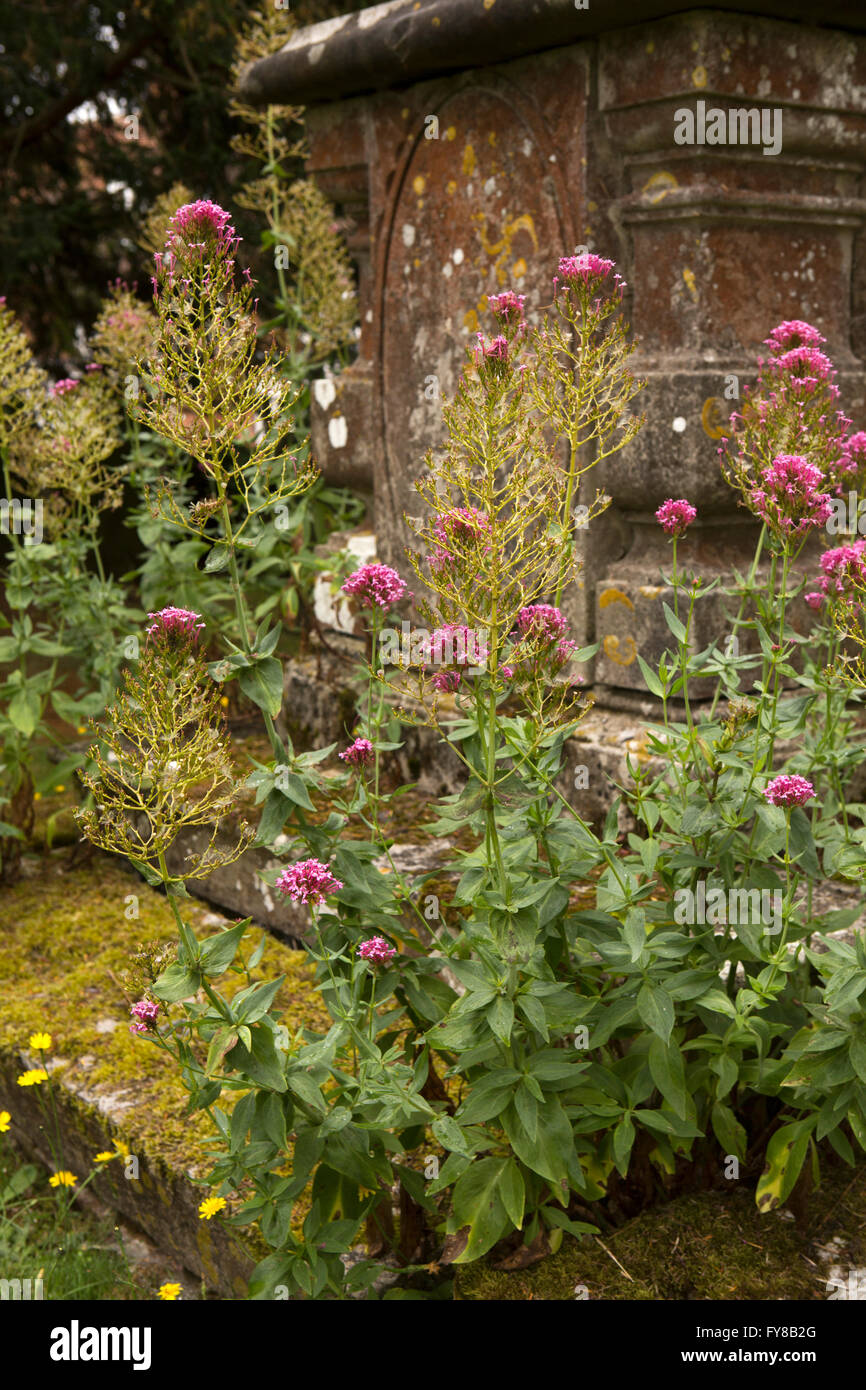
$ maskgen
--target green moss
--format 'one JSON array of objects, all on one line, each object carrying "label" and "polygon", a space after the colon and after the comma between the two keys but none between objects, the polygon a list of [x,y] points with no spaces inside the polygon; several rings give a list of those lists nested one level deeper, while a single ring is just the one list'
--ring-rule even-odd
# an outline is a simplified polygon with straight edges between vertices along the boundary
[{"label": "green moss", "polygon": [[845,1266],[866,1264],[866,1162],[854,1171],[840,1164],[826,1172],[820,1190],[811,1194],[803,1228],[777,1211],[764,1216],[756,1208],[751,1184],[732,1185],[732,1189],[687,1196],[647,1211],[613,1233],[602,1237],[606,1251],[596,1238],[565,1236],[560,1251],[526,1270],[509,1273],[494,1269],[485,1261],[455,1268],[455,1297],[464,1300],[569,1300],[585,1296],[592,1300],[825,1300],[829,1265],[822,1263],[815,1246],[839,1236],[847,1248],[840,1260]]},{"label": "green moss", "polygon": [[[38,861],[38,869],[4,892],[0,917],[0,1049],[9,1053],[27,1049],[30,1032],[47,1030],[54,1038],[50,1058],[62,1067],[63,1077],[98,1098],[124,1093],[121,1099],[135,1102],[123,1119],[123,1137],[136,1153],[146,1155],[151,1165],[188,1169],[206,1162],[210,1154],[202,1141],[213,1132],[207,1115],[184,1116],[187,1098],[174,1062],[146,1041],[128,1033],[129,1003],[120,980],[138,944],[177,940],[173,914],[166,899],[112,861],[98,856],[91,864],[66,872],[60,856],[48,855]],[[330,1024],[304,953],[293,951],[269,936],[263,958],[253,975],[256,979],[286,977],[275,1004],[291,1031],[306,1026],[326,1029]],[[208,909],[192,899],[184,905],[184,915],[199,936],[211,935],[214,929],[202,925]],[[259,940],[259,931],[251,929],[250,942]],[[138,917],[126,917],[137,908]],[[237,977],[237,989],[246,982]]]}]

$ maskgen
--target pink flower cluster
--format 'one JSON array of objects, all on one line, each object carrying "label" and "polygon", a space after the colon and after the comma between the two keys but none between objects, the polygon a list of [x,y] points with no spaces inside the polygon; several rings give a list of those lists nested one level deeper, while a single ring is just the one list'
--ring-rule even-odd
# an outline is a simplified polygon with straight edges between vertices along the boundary
[{"label": "pink flower cluster", "polygon": [[61,396],[69,393],[80,384],[79,380],[70,378],[58,380],[51,388],[49,393],[53,396]]},{"label": "pink flower cluster", "polygon": [[136,1021],[129,1025],[129,1031],[135,1034],[143,1034],[148,1032],[155,1024],[159,1014],[159,1004],[148,1000],[140,1000],[131,1006],[130,1011]]},{"label": "pink flower cluster", "polygon": [[521,636],[535,636],[549,641],[562,636],[568,628],[568,621],[560,609],[548,604],[536,604],[522,608],[517,617],[517,626]]},{"label": "pink flower cluster", "polygon": [[461,683],[461,674],[457,671],[435,673],[431,679],[431,684],[434,689],[441,693],[452,693],[456,691]]},{"label": "pink flower cluster", "polygon": [[799,455],[778,455],[770,466],[763,470],[761,475],[765,487],[751,491],[750,502],[756,514],[776,533],[799,535],[816,526],[822,526],[833,512],[830,496],[821,490],[824,481],[822,471]]},{"label": "pink flower cluster", "polygon": [[168,607],[158,612],[147,614],[153,623],[146,631],[149,636],[157,637],[168,636],[177,633],[188,635],[197,640],[199,630],[203,629],[205,625],[200,616],[194,612],[173,607]]},{"label": "pink flower cluster", "polygon": [[792,349],[803,347],[816,348],[825,343],[826,339],[815,327],[804,321],[799,320],[783,321],[774,328],[765,343],[776,356]]},{"label": "pink flower cluster", "polygon": [[[459,553],[477,544],[490,529],[489,518],[485,512],[474,507],[456,509],[437,516],[434,529],[436,548],[430,558],[430,568],[436,573],[447,568],[459,557]],[[487,551],[491,550],[489,542],[483,547]],[[454,542],[458,545],[455,551]]]},{"label": "pink flower cluster", "polygon": [[[235,247],[238,239],[231,223],[231,215],[217,204],[207,200],[197,200],[178,209],[170,220],[171,232],[182,239],[188,246],[205,248],[209,246],[224,250]],[[166,244],[170,249],[173,238],[171,234]]]},{"label": "pink flower cluster", "polygon": [[837,469],[844,479],[851,480],[856,477],[862,482],[866,480],[866,432],[860,431],[847,438],[842,445],[842,457],[838,460]]},{"label": "pink flower cluster", "polygon": [[337,755],[343,761],[354,766],[365,766],[373,759],[374,751],[371,741],[365,738],[359,737],[342,752]]},{"label": "pink flower cluster", "polygon": [[357,599],[363,608],[379,608],[384,612],[407,595],[407,587],[405,582],[395,570],[383,564],[369,563],[363,565],[342,584],[342,592]]},{"label": "pink flower cluster", "polygon": [[850,544],[825,551],[820,558],[820,566],[823,573],[819,581],[820,589],[809,592],[804,595],[805,602],[813,609],[819,609],[825,597],[829,595],[832,600],[842,600],[853,606],[860,607],[866,586],[866,539],[859,539]]},{"label": "pink flower cluster", "polygon": [[327,865],[311,857],[285,869],[276,880],[276,888],[296,902],[309,903],[319,907],[324,901],[326,896],[345,886],[332,875]]},{"label": "pink flower cluster", "polygon": [[358,949],[358,953],[361,958],[373,964],[387,964],[396,953],[395,948],[391,947],[381,936],[375,936],[361,943]]},{"label": "pink flower cluster", "polygon": [[525,296],[516,294],[510,290],[488,297],[488,302],[491,312],[499,319],[506,322],[511,321],[523,322]]},{"label": "pink flower cluster", "polygon": [[534,679],[542,675],[548,678],[556,675],[568,661],[577,644],[564,636],[569,622],[559,608],[549,604],[534,604],[521,609],[517,617],[518,638],[513,647],[508,665],[501,668],[501,674],[507,679]]},{"label": "pink flower cluster", "polygon": [[678,539],[684,535],[688,527],[695,521],[697,514],[696,508],[685,499],[667,499],[657,510],[655,514],[656,519],[667,534]]},{"label": "pink flower cluster", "polygon": [[584,285],[595,279],[604,279],[614,267],[616,262],[601,257],[594,253],[587,252],[576,256],[566,257],[560,259],[558,267],[558,275],[567,282],[581,281]]},{"label": "pink flower cluster", "polygon": [[488,342],[480,331],[477,335],[477,342],[474,352],[475,365],[480,369],[486,367],[494,371],[498,374],[502,374],[509,361],[509,348],[508,341],[503,335],[498,335]]},{"label": "pink flower cluster", "polygon": [[789,374],[793,383],[800,390],[814,391],[819,382],[831,382],[836,373],[830,359],[817,348],[802,346],[791,349],[774,359],[772,366],[776,371]]},{"label": "pink flower cluster", "polygon": [[448,624],[434,630],[430,637],[428,653],[428,659],[435,664],[469,667],[484,667],[488,657],[488,650],[480,641],[476,631],[464,625]]},{"label": "pink flower cluster", "polygon": [[816,794],[814,786],[806,779],[798,775],[782,774],[771,781],[764,790],[763,794],[769,803],[776,806],[787,807],[801,806]]}]

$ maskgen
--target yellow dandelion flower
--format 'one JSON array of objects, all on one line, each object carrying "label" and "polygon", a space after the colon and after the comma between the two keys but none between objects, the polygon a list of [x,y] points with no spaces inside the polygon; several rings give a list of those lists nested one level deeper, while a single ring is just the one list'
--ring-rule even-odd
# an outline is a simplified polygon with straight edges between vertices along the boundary
[{"label": "yellow dandelion flower", "polygon": [[127,1159],[130,1155],[130,1150],[128,1145],[123,1141],[118,1139],[114,1139],[116,1154],[117,1155]]},{"label": "yellow dandelion flower", "polygon": [[107,1151],[96,1154],[94,1162],[105,1162],[110,1161],[118,1157],[120,1155],[115,1151]]},{"label": "yellow dandelion flower", "polygon": [[0,1133],[6,1132],[9,1130],[11,1122],[11,1114],[3,1109],[0,1113]]},{"label": "yellow dandelion flower", "polygon": [[158,1289],[158,1297],[164,1301],[172,1301],[178,1299],[181,1291],[181,1285],[178,1283],[165,1283]]},{"label": "yellow dandelion flower", "polygon": [[48,1080],[48,1073],[43,1069],[30,1069],[21,1074],[17,1079],[17,1083],[21,1086],[28,1086],[40,1084],[44,1081]]},{"label": "yellow dandelion flower", "polygon": [[199,1207],[199,1215],[201,1219],[209,1220],[228,1205],[225,1198],[210,1197],[204,1200]]},{"label": "yellow dandelion flower", "polygon": [[223,708],[227,708],[229,705],[229,698],[226,696],[221,696],[220,699],[220,703]]},{"label": "yellow dandelion flower", "polygon": [[35,791],[33,797],[34,802],[39,801],[43,798],[41,792]]},{"label": "yellow dandelion flower", "polygon": [[65,791],[65,784],[60,784],[54,788],[56,793],[61,793]]},{"label": "yellow dandelion flower", "polygon": [[50,1034],[42,1032],[38,1032],[30,1035],[29,1042],[31,1049],[38,1051],[46,1051],[50,1049],[52,1045],[52,1038]]},{"label": "yellow dandelion flower", "polygon": [[78,726],[76,729],[77,734],[81,735],[85,735],[87,731],[84,726]]},{"label": "yellow dandelion flower", "polygon": [[50,1177],[49,1182],[52,1187],[74,1187],[78,1180],[78,1176],[67,1170],[61,1170]]}]

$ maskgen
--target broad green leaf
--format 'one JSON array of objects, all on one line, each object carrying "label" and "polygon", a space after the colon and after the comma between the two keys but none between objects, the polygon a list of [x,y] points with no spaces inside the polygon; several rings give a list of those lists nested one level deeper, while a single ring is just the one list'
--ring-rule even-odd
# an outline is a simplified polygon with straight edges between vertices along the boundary
[{"label": "broad green leaf", "polygon": [[251,700],[273,718],[278,716],[282,707],[283,691],[283,675],[281,662],[274,657],[267,657],[240,671],[238,677],[240,688]]},{"label": "broad green leaf", "polygon": [[469,1226],[468,1242],[462,1252],[455,1259],[454,1263],[467,1263],[484,1255],[508,1229],[509,1218],[501,1193],[501,1182],[506,1169],[513,1159],[488,1157],[477,1160],[456,1182],[452,1195],[452,1210],[449,1224],[456,1230]]},{"label": "broad green leaf", "polygon": [[802,1168],[807,1152],[811,1130],[810,1121],[798,1121],[783,1126],[772,1137],[767,1147],[765,1167],[758,1181],[756,1192],[756,1204],[761,1211],[768,1212],[781,1205],[791,1193]]},{"label": "broad green leaf", "polygon": [[644,1025],[649,1028],[667,1045],[674,1023],[674,1005],[669,995],[663,986],[644,981],[639,990],[637,996],[637,1008],[639,1016]]},{"label": "broad green leaf", "polygon": [[525,1200],[525,1184],[518,1165],[513,1159],[509,1159],[500,1179],[500,1193],[506,1212],[516,1230],[522,1229]]},{"label": "broad green leaf", "polygon": [[648,1058],[650,1072],[656,1086],[680,1118],[686,1119],[688,1114],[688,1094],[686,1086],[682,1055],[675,1043],[664,1042],[660,1037],[654,1037],[650,1043]]}]

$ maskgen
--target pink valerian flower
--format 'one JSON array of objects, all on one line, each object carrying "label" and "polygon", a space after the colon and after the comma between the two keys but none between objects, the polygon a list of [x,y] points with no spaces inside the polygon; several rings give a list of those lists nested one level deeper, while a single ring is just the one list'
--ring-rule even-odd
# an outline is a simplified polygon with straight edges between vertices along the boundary
[{"label": "pink valerian flower", "polygon": [[159,1013],[159,1005],[153,1001],[141,1000],[131,1006],[130,1011],[136,1021],[129,1025],[129,1031],[135,1034],[145,1034],[155,1026]]},{"label": "pink valerian flower", "polygon": [[822,472],[800,455],[778,455],[770,466],[761,471],[765,487],[751,491],[749,502],[754,512],[773,530],[784,535],[799,535],[816,526],[823,526],[832,513],[831,497],[819,489],[824,481]]},{"label": "pink valerian flower", "polygon": [[[866,587],[866,540],[860,539],[851,544],[824,551],[820,558],[822,576],[818,582],[820,586],[820,597],[828,595],[832,602],[841,599],[851,605],[859,607],[862,602],[862,595]],[[811,601],[808,594],[805,601]],[[813,602],[810,606],[817,607]]]},{"label": "pink valerian flower", "polygon": [[[431,569],[436,573],[447,568],[479,542],[490,529],[490,522],[486,513],[474,507],[453,509],[455,510],[437,516],[434,529],[436,547],[429,561]],[[488,552],[491,548],[489,541],[482,548]]]},{"label": "pink valerian flower", "polygon": [[820,608],[822,604],[824,595],[816,591],[810,591],[804,595],[804,600],[810,608],[816,610]]},{"label": "pink valerian flower", "polygon": [[197,641],[198,633],[205,625],[200,615],[192,611],[172,607],[168,607],[158,612],[147,614],[153,624],[146,630],[149,637],[163,637],[178,633],[190,636]]},{"label": "pink valerian flower", "polygon": [[475,630],[462,625],[448,624],[433,631],[430,637],[428,659],[434,664],[467,667],[485,667],[489,653]]},{"label": "pink valerian flower", "polygon": [[450,671],[435,673],[431,679],[431,684],[433,688],[441,693],[452,693],[456,691],[461,683],[461,673],[457,671]]},{"label": "pink valerian flower", "polygon": [[491,312],[499,319],[505,322],[514,321],[523,323],[525,295],[518,295],[509,290],[493,296],[488,296],[488,302]]},{"label": "pink valerian flower", "polygon": [[842,444],[842,456],[837,462],[837,470],[844,479],[849,480],[857,477],[866,480],[866,432],[860,431],[846,438]]},{"label": "pink valerian flower", "polygon": [[387,964],[396,953],[395,948],[391,946],[381,936],[375,936],[363,942],[358,949],[358,953],[361,958],[373,964]]},{"label": "pink valerian flower", "polygon": [[79,379],[68,378],[57,381],[50,389],[51,396],[61,396],[67,394],[76,388],[80,383]]},{"label": "pink valerian flower", "polygon": [[815,327],[804,321],[798,320],[790,320],[777,325],[764,342],[776,356],[798,347],[816,348],[825,343],[826,339]]},{"label": "pink valerian flower", "polygon": [[811,782],[799,775],[782,774],[771,781],[763,791],[763,795],[770,804],[788,808],[802,805],[816,795],[815,789]]},{"label": "pink valerian flower", "polygon": [[353,743],[337,756],[342,760],[352,766],[365,766],[373,759],[374,751],[371,741],[360,737],[355,739]]},{"label": "pink valerian flower", "polygon": [[208,200],[200,200],[180,207],[170,219],[170,233],[165,246],[172,253],[178,239],[187,247],[205,250],[212,249],[222,254],[236,249],[239,240],[231,223],[231,215],[218,205]]},{"label": "pink valerian flower", "polygon": [[480,331],[477,335],[477,343],[474,349],[474,358],[476,367],[480,370],[486,368],[501,375],[507,366],[509,358],[509,346],[508,341],[503,335],[498,335],[488,342]]},{"label": "pink valerian flower", "polygon": [[562,636],[568,628],[568,621],[560,609],[548,604],[534,604],[521,609],[517,617],[517,626],[521,636],[532,636],[550,640]]},{"label": "pink valerian flower", "polygon": [[655,514],[656,519],[667,534],[678,539],[684,535],[688,527],[695,521],[697,514],[696,508],[685,499],[667,499],[657,510]]},{"label": "pink valerian flower", "polygon": [[565,281],[570,283],[579,281],[586,285],[592,280],[605,278],[615,266],[614,261],[600,257],[596,254],[587,252],[574,256],[561,258],[558,267],[558,275]]},{"label": "pink valerian flower", "polygon": [[504,679],[509,680],[513,679],[514,675],[514,668],[509,665],[503,665],[500,669],[500,674]]},{"label": "pink valerian flower", "polygon": [[395,570],[383,564],[369,563],[363,565],[342,584],[342,592],[357,599],[363,608],[378,608],[385,612],[405,596],[413,597],[408,593],[406,583]]},{"label": "pink valerian flower", "polygon": [[835,369],[831,360],[816,347],[799,346],[791,349],[765,364],[775,372],[784,372],[801,382],[809,381],[811,390],[819,382],[829,382],[835,375]]},{"label": "pink valerian flower", "polygon": [[311,857],[282,871],[276,882],[277,889],[285,895],[290,896],[294,902],[310,903],[318,907],[324,902],[326,896],[340,889],[345,885],[332,875],[327,865]]},{"label": "pink valerian flower", "polygon": [[535,604],[521,609],[517,618],[518,637],[513,646],[509,660],[509,668],[519,680],[549,679],[557,675],[567,663],[576,647],[576,642],[564,636],[569,623],[560,609],[548,604]]}]

